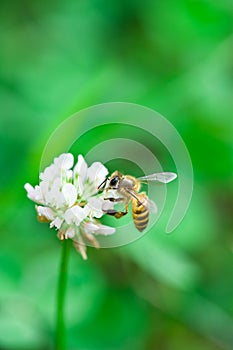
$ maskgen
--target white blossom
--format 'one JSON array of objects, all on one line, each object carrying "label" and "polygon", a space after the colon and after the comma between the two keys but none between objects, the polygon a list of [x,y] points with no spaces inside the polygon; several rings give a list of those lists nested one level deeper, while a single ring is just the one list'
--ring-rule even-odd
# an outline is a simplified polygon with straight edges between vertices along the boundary
[{"label": "white blossom", "polygon": [[97,234],[102,233],[100,234],[106,235],[113,234],[115,231],[115,229],[111,227],[97,223],[89,222],[85,222],[84,225],[84,229],[87,234],[93,233],[91,234]]},{"label": "white blossom", "polygon": [[100,246],[95,236],[99,234],[106,235],[110,235],[114,233],[115,229],[111,227],[103,225],[97,220],[105,214],[105,210],[113,208],[113,204],[109,201],[104,200],[104,194],[98,194],[98,187],[106,178],[108,171],[104,165],[99,162],[94,162],[89,168],[82,155],[78,155],[78,162],[74,165],[74,158],[72,154],[68,153],[55,158],[52,164],[45,169],[40,175],[40,183],[34,187],[27,182],[24,187],[27,192],[28,198],[35,202],[39,222],[49,222],[50,228],[55,227],[58,231],[58,237],[61,239],[72,239],[76,248],[85,260],[87,258],[86,251],[86,242],[98,248]]},{"label": "white blossom", "polygon": [[104,180],[108,173],[108,171],[105,166],[104,166],[99,162],[95,162],[88,168],[86,163],[82,155],[78,155],[78,161],[75,167],[74,168],[74,183],[78,189],[78,193],[83,199],[87,199],[91,197],[96,194],[98,190],[97,189],[100,184]]}]

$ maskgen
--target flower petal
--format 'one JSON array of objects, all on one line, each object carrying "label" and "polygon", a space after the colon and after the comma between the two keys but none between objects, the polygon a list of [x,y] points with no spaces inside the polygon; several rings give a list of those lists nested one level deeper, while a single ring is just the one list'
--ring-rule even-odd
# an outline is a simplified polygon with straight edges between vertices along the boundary
[{"label": "flower petal", "polygon": [[40,175],[40,180],[44,181],[48,181],[49,183],[53,182],[56,177],[61,178],[65,171],[69,170],[73,165],[74,159],[73,155],[69,153],[64,153],[66,154],[62,154],[54,159],[54,163],[47,167],[45,169]]},{"label": "flower petal", "polygon": [[87,260],[86,247],[81,238],[82,237],[79,237],[79,241],[77,240],[73,240],[73,244],[75,248],[81,255],[84,260]]},{"label": "flower petal", "polygon": [[91,222],[84,222],[83,227],[85,233],[87,234],[91,234],[97,231],[98,229],[98,225],[93,222],[89,221]]},{"label": "flower petal", "polygon": [[55,227],[58,229],[60,229],[63,222],[63,219],[62,219],[58,217],[56,217],[50,224],[50,228]]},{"label": "flower petal", "polygon": [[84,235],[85,240],[86,240],[94,247],[98,249],[99,248],[100,248],[99,242],[97,240],[93,235],[94,234],[86,233]]},{"label": "flower petal", "polygon": [[99,223],[88,221],[90,222],[85,222],[83,226],[84,230],[86,234],[98,234],[109,235],[114,233],[115,232],[115,228],[109,226],[103,225]]},{"label": "flower petal", "polygon": [[89,181],[94,183],[96,188],[103,182],[106,177],[108,173],[108,171],[107,169],[102,163],[98,162],[94,162],[88,169],[87,173],[87,177],[89,180]]},{"label": "flower petal", "polygon": [[52,220],[54,220],[55,214],[54,216],[54,212],[51,208],[40,206],[36,206],[36,209],[38,216],[42,216],[46,218],[51,221]]},{"label": "flower petal", "polygon": [[87,205],[90,209],[91,210],[90,215],[94,217],[98,218],[102,217],[105,213],[102,211],[102,207],[104,200],[100,198],[99,198],[92,197],[88,199],[88,203]]},{"label": "flower petal", "polygon": [[62,192],[62,182],[61,178],[55,178],[55,179],[51,186],[46,190],[46,185],[44,188],[44,194],[46,202],[46,204],[52,206],[57,209],[62,207],[65,205],[66,205],[65,199]]},{"label": "flower petal", "polygon": [[65,201],[68,206],[71,206],[76,202],[77,198],[77,191],[74,185],[69,183],[68,183],[63,186],[62,191]]},{"label": "flower petal", "polygon": [[54,162],[55,166],[61,169],[66,170],[70,169],[73,165],[74,161],[74,158],[72,154],[70,153],[66,153],[62,154],[58,157],[54,159]]},{"label": "flower petal", "polygon": [[66,181],[71,183],[72,181],[73,175],[73,171],[71,170],[67,170],[66,173]]},{"label": "flower petal", "polygon": [[78,160],[74,168],[74,174],[75,178],[77,176],[82,176],[80,177],[84,178],[86,177],[87,169],[87,164],[82,155],[79,155],[78,158]]},{"label": "flower petal", "polygon": [[98,224],[98,230],[93,233],[95,234],[110,235],[114,233],[115,233],[116,229],[115,231],[115,228],[108,226],[100,224]]},{"label": "flower petal", "polygon": [[66,239],[70,238],[70,239],[74,238],[75,234],[75,232],[74,228],[70,227],[69,226],[65,233],[65,237]]},{"label": "flower petal", "polygon": [[31,185],[28,183],[27,182],[24,186],[24,187],[27,192],[27,197],[35,202],[43,204],[43,200],[41,190],[39,185],[35,186],[35,188]]},{"label": "flower petal", "polygon": [[87,165],[82,155],[80,155],[79,154],[77,163],[75,166],[73,172],[74,181],[74,185],[76,186],[79,195],[82,195],[84,188],[84,182],[86,178],[87,170]]},{"label": "flower petal", "polygon": [[45,168],[44,173],[43,171],[40,175],[40,180],[45,181],[49,181],[47,182],[53,181],[54,178],[58,176],[59,176],[60,170],[53,164]]},{"label": "flower petal", "polygon": [[86,205],[84,208],[82,208],[77,205],[76,205],[71,208],[67,209],[64,215],[64,218],[67,224],[75,223],[77,226],[85,219],[88,214],[90,210]]}]

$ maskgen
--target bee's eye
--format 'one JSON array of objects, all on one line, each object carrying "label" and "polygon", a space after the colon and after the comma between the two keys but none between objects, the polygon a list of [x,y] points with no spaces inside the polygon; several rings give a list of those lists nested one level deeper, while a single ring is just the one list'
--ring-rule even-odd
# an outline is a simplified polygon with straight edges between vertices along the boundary
[{"label": "bee's eye", "polygon": [[118,182],[118,176],[115,176],[110,182],[110,186],[115,186]]}]

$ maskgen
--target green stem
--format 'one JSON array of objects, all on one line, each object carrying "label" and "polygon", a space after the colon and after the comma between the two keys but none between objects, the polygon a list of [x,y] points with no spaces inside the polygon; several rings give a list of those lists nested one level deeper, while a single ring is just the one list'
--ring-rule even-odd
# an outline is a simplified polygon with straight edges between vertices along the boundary
[{"label": "green stem", "polygon": [[69,252],[70,240],[65,238],[62,242],[62,252],[60,268],[58,284],[57,302],[56,319],[55,345],[55,349],[58,350],[65,350],[66,348],[66,331],[64,318],[65,300],[66,289],[67,279],[67,271]]}]

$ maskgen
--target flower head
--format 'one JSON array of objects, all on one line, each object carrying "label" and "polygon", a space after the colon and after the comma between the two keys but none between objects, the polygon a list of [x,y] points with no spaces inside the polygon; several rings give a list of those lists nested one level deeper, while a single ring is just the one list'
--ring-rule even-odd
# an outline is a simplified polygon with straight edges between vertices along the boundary
[{"label": "flower head", "polygon": [[108,235],[115,233],[115,229],[101,224],[98,219],[102,217],[105,213],[102,209],[103,205],[109,209],[113,208],[113,203],[104,200],[103,195],[98,193],[98,185],[103,182],[109,172],[101,162],[94,162],[89,168],[82,155],[78,155],[78,160],[74,167],[74,158],[72,154],[68,153],[55,158],[52,164],[45,169],[40,175],[40,183],[34,187],[27,182],[24,187],[26,189],[28,198],[35,202],[38,219],[41,222],[50,222],[50,228],[54,227],[58,230],[58,234],[59,239],[72,239],[76,248],[85,260],[87,258],[86,251],[86,242],[98,248],[99,244],[96,238],[97,234]]}]

